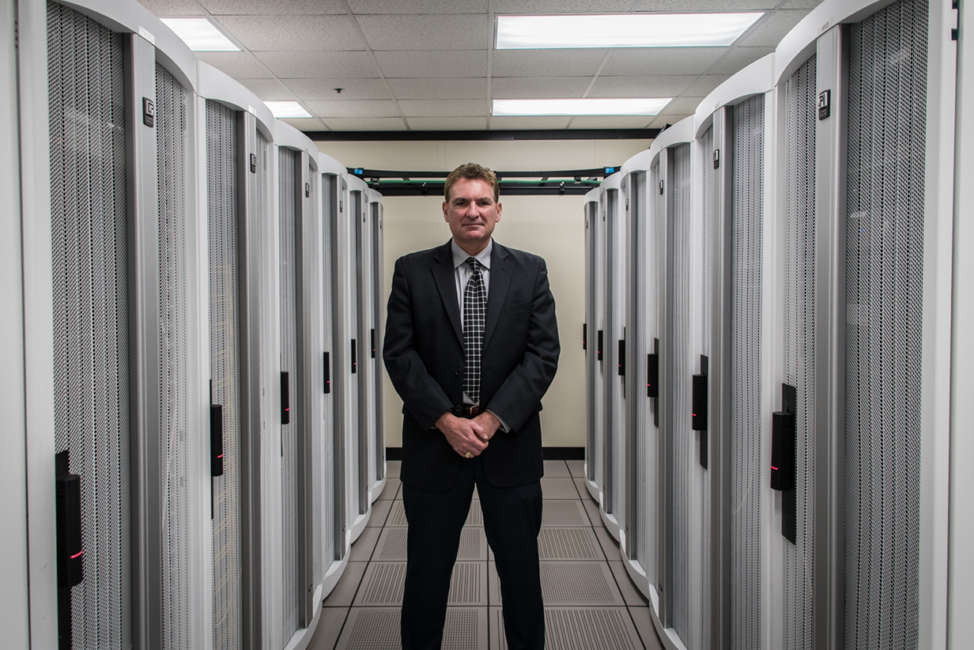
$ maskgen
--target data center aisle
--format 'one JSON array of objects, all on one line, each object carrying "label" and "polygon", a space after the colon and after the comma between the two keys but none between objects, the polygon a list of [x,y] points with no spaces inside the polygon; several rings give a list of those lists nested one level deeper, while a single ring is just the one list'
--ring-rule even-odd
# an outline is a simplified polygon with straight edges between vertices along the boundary
[{"label": "data center aisle", "polygon": [[[547,649],[552,650],[615,650],[662,647],[655,634],[645,600],[630,581],[621,562],[618,547],[603,527],[596,503],[591,500],[583,482],[582,461],[545,461],[543,529],[539,538],[543,590],[546,607]],[[310,646],[311,650],[382,650],[399,648],[399,613],[405,568],[405,519],[400,492],[399,463],[390,461],[386,489],[375,505],[369,526],[353,546],[347,571],[324,605],[321,622]],[[505,650],[497,576],[483,531],[482,516],[476,495],[464,530],[453,576],[443,649]]]}]

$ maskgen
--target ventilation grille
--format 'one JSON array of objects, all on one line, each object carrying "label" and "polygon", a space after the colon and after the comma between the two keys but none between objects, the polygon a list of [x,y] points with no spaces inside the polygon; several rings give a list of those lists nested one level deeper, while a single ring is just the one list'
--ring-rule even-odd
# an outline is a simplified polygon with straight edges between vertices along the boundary
[{"label": "ventilation grille", "polygon": [[[543,599],[546,606],[613,606],[625,604],[620,594],[610,570],[607,562],[581,562],[545,561],[540,563],[540,571]],[[492,563],[491,579],[494,583],[492,589],[492,596],[500,593],[499,579]]]},{"label": "ventilation grille", "polygon": [[543,560],[599,560],[604,561],[605,557],[591,527],[579,528],[542,528],[538,538],[538,546],[539,558]]},{"label": "ventilation grille", "polygon": [[764,132],[764,97],[759,95],[733,107],[733,213],[731,229],[731,275],[733,291],[731,302],[730,382],[731,386],[729,448],[731,471],[729,499],[731,550],[731,632],[733,647],[758,647],[760,643],[760,613],[762,605],[760,587],[760,503],[761,475],[760,439],[761,425],[760,399],[760,373],[761,251],[763,222]]},{"label": "ventilation grille", "polygon": [[217,649],[241,648],[241,612],[240,497],[240,446],[241,426],[239,324],[239,254],[236,165],[239,158],[238,147],[234,133],[235,114],[232,110],[212,101],[206,102],[208,236],[209,240],[209,299],[211,386],[212,403],[223,404],[224,474],[212,480],[213,518],[214,644]]},{"label": "ventilation grille", "polygon": [[[545,646],[554,650],[593,650],[597,649],[614,650],[640,650],[644,647],[639,638],[630,616],[625,608],[545,608]],[[504,632],[503,614],[501,608],[492,608],[493,621],[491,633],[497,640],[491,644],[500,650],[507,650],[508,646]]]},{"label": "ventilation grille", "polygon": [[[337,646],[338,650],[388,650],[400,647],[401,642],[400,629],[400,608],[356,608],[351,609],[345,624],[344,632]],[[472,608],[452,607],[447,609],[443,632],[441,648],[445,650],[479,650],[487,647],[487,610],[483,608]]]},{"label": "ventilation grille", "polygon": [[288,373],[288,392],[290,400],[290,423],[281,425],[282,463],[282,496],[283,554],[282,558],[284,586],[283,600],[284,627],[281,642],[283,646],[298,627],[300,600],[302,592],[298,559],[301,551],[298,538],[298,496],[301,455],[298,447],[299,425],[303,415],[298,388],[297,356],[296,235],[297,214],[296,175],[300,176],[300,153],[280,147],[279,152],[280,285],[281,371]]},{"label": "ventilation grille", "polygon": [[[406,562],[371,562],[367,568],[354,603],[356,606],[363,605],[400,606],[403,598]],[[487,562],[457,562],[454,566],[448,598],[448,604],[470,606],[487,604]]]},{"label": "ventilation grille", "polygon": [[921,438],[921,389],[923,309],[924,188],[926,131],[927,2],[898,2],[851,28],[849,64],[846,287],[847,292],[846,477],[845,638],[848,647],[915,647],[918,640],[918,565]]},{"label": "ventilation grille", "polygon": [[[616,399],[619,384],[616,369],[618,363],[616,341],[621,330],[617,322],[616,285],[618,281],[617,256],[615,248],[618,226],[618,190],[606,189],[605,194],[606,207],[605,228],[605,245],[603,257],[605,261],[604,309],[603,382],[603,438],[604,444],[603,475],[603,508],[607,514],[617,515],[615,502],[617,478],[616,480],[615,451],[616,437],[613,432],[617,426]],[[550,493],[547,498],[558,498]],[[574,498],[573,495],[559,498]]]},{"label": "ventilation grille", "polygon": [[123,47],[122,38],[76,12],[53,3],[48,5],[48,47],[54,369],[56,451],[69,453],[70,471],[81,476],[82,504],[83,582],[70,591],[72,647],[118,647],[131,645],[130,617],[131,613],[127,437],[130,433],[128,347],[128,274],[126,182],[126,150]]},{"label": "ventilation grille", "polygon": [[159,242],[159,336],[160,348],[159,387],[160,424],[158,455],[163,460],[161,474],[162,515],[161,620],[165,647],[182,648],[189,645],[190,614],[188,610],[188,550],[189,509],[186,449],[187,421],[187,386],[186,307],[187,303],[186,212],[187,94],[168,71],[156,65],[156,112]]},{"label": "ventilation grille", "polygon": [[815,458],[816,354],[815,309],[816,245],[815,196],[816,72],[816,60],[814,56],[796,71],[784,84],[784,217],[785,234],[784,281],[784,362],[785,382],[797,390],[796,447],[796,528],[796,544],[784,543],[784,586],[785,638],[789,648],[812,648],[814,641],[815,602],[813,598]]}]

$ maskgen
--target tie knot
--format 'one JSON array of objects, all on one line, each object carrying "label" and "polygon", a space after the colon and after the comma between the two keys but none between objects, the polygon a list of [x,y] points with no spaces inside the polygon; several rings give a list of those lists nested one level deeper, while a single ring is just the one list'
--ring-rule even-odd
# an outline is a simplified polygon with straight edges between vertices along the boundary
[{"label": "tie knot", "polygon": [[480,269],[481,265],[477,259],[471,256],[466,259],[465,263],[469,266],[471,271],[474,272],[478,271]]}]

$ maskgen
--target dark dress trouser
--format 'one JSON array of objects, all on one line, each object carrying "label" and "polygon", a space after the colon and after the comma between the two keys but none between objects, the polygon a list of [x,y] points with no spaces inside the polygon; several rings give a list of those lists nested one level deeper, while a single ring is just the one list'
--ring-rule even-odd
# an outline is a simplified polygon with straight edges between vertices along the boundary
[{"label": "dark dress trouser", "polygon": [[505,633],[510,650],[539,650],[544,648],[544,615],[540,580],[537,539],[542,522],[542,495],[539,479],[522,486],[503,488],[492,487],[485,477],[482,459],[475,458],[465,462],[454,486],[447,492],[434,492],[403,485],[403,500],[408,523],[407,546],[407,567],[401,619],[402,643],[404,650],[434,650],[440,648],[453,567],[457,554],[461,530],[467,517],[475,483],[483,513],[486,537],[493,553],[501,585]]}]

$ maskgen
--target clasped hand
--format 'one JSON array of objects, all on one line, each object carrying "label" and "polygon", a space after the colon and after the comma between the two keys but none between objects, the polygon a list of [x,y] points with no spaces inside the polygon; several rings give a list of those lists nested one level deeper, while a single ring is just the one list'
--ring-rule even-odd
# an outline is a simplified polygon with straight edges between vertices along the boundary
[{"label": "clasped hand", "polygon": [[443,433],[451,447],[460,455],[466,458],[471,458],[479,455],[487,448],[489,440],[493,437],[499,426],[499,421],[492,413],[484,412],[471,419],[456,416],[449,412],[445,412],[436,422],[436,427]]}]

